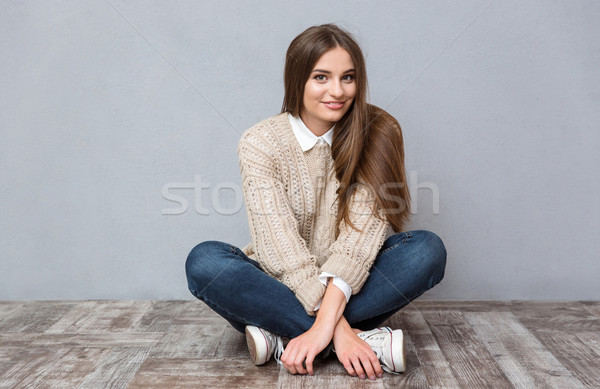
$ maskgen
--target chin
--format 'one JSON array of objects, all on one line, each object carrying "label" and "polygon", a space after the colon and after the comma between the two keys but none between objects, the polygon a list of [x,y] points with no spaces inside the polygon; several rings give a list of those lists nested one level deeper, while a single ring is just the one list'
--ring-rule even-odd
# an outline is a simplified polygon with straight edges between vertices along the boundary
[{"label": "chin", "polygon": [[330,121],[337,122],[343,118],[346,113],[347,112],[342,112],[344,113],[340,113],[336,115],[334,119],[333,119]]},{"label": "chin", "polygon": [[345,115],[346,111],[342,112],[327,112],[323,115],[323,119],[328,121],[335,122],[339,121],[344,115]]}]

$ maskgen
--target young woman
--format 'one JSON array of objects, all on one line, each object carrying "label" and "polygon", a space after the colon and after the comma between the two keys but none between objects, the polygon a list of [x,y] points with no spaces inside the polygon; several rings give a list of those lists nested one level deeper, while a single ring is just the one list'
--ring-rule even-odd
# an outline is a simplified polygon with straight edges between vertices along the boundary
[{"label": "young woman", "polygon": [[[398,122],[385,111],[366,102],[367,80],[363,54],[350,34],[332,23],[309,28],[294,39],[288,48],[285,67],[285,95],[281,113],[265,119],[244,132],[237,147],[252,242],[242,249],[224,242],[208,241],[197,244],[187,258],[186,271],[190,291],[245,335],[253,362],[258,365],[265,363],[273,355],[292,374],[313,374],[313,362],[317,356],[326,357],[331,349],[348,372],[363,379],[381,377],[384,371],[396,373],[405,371],[403,331],[378,326],[400,309],[441,281],[444,275],[446,251],[441,239],[431,231],[401,231],[409,216],[409,192],[406,185],[402,134]],[[284,350],[284,339],[289,340]]]}]

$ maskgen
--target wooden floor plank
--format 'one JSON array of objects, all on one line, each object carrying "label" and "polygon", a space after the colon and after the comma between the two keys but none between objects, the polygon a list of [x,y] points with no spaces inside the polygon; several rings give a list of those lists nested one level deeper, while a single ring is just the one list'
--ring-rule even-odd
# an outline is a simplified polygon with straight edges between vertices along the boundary
[{"label": "wooden floor plank", "polygon": [[18,301],[0,301],[0,331],[4,329],[3,322],[13,315],[16,312],[24,307],[25,303]]},{"label": "wooden floor plank", "polygon": [[515,301],[508,301],[474,300],[470,301],[460,300],[445,300],[441,301],[437,300],[416,300],[403,309],[416,309],[419,311],[434,311],[438,312],[447,311],[474,312],[506,311],[510,311],[511,306],[515,305]]},{"label": "wooden floor plank", "polygon": [[600,355],[595,355],[592,349],[582,342],[576,333],[557,331],[538,330],[534,332],[536,336],[545,346],[561,363],[568,371],[586,387],[595,388],[600,388],[600,370],[599,361]]},{"label": "wooden floor plank", "polygon": [[13,333],[0,333],[0,347],[8,347],[12,346],[16,347],[20,346],[23,347],[27,347],[42,334],[36,333],[29,333],[15,332]]},{"label": "wooden floor plank", "polygon": [[21,307],[10,314],[2,322],[0,328],[0,332],[4,333],[21,332],[37,333],[45,331],[52,326],[77,304],[77,302],[62,302],[40,301],[24,302]]},{"label": "wooden floor plank", "polygon": [[569,302],[535,301],[533,302],[517,302],[511,307],[511,311],[518,317],[520,322],[530,329],[541,329],[565,331],[595,331],[600,332],[600,319],[589,312],[578,301]]},{"label": "wooden floor plank", "polygon": [[177,317],[181,315],[188,303],[184,301],[153,301],[144,315],[135,326],[132,327],[132,331],[137,332],[154,332],[165,331]]},{"label": "wooden floor plank", "polygon": [[31,374],[24,378],[15,388],[31,389],[42,388],[77,388],[84,380],[86,376],[94,370],[99,362],[103,360],[109,349],[97,348],[74,348],[69,350],[59,358],[48,360],[49,365],[35,374]]},{"label": "wooden floor plank", "polygon": [[[83,320],[87,316],[93,314],[93,311],[102,303],[99,301],[85,301],[75,305],[70,311],[66,313],[53,325],[44,332],[47,333],[52,333],[59,334],[67,332],[73,332],[76,327],[75,323]],[[68,331],[70,327],[72,330]]]},{"label": "wooden floor plank", "polygon": [[220,340],[216,345],[215,352],[211,355],[207,355],[208,350],[204,351],[204,355],[211,358],[248,358],[250,354],[248,350],[245,335],[239,332],[229,325],[225,325]]},{"label": "wooden floor plank", "polygon": [[137,372],[140,367],[143,363],[148,355],[150,347],[114,347],[98,367],[92,372],[86,376],[79,389],[92,389],[101,388],[105,389],[116,388],[126,388]]},{"label": "wooden floor plank", "polygon": [[530,388],[534,387],[553,388],[575,388],[583,386],[530,331],[520,323],[516,317],[510,312],[480,312],[478,313],[464,313],[463,315],[484,345],[498,363],[506,376],[516,388]]},{"label": "wooden floor plank", "polygon": [[150,353],[150,358],[211,358],[215,356],[226,327],[223,325],[203,325],[195,324],[193,325],[171,325]]},{"label": "wooden floor plank", "polygon": [[413,363],[418,363],[421,367],[424,373],[429,386],[435,388],[459,388],[458,382],[454,376],[451,368],[429,327],[421,311],[414,309],[405,309],[394,315],[393,325],[396,324],[393,329],[400,328],[409,335],[415,350],[417,360]]},{"label": "wooden floor plank", "polygon": [[[203,302],[197,299],[186,301],[183,305],[182,311],[174,320],[171,324],[177,325],[184,324],[197,324],[199,320],[203,319],[205,316],[210,318],[214,320],[218,315],[213,311]],[[226,319],[219,319],[224,321]]]},{"label": "wooden floor plank", "polygon": [[[430,388],[427,378],[422,366],[419,362],[415,345],[414,344],[410,333],[404,334],[405,342],[406,372],[398,374],[384,373],[383,382],[385,388],[388,389],[401,387],[412,388]],[[389,324],[393,329],[398,328],[392,321],[384,324]]]},{"label": "wooden floor plank", "polygon": [[3,387],[1,377],[6,376],[7,372],[15,365],[20,362],[18,357],[23,351],[26,346],[7,346],[0,343],[0,388]]},{"label": "wooden floor plank", "polygon": [[68,348],[51,348],[29,347],[21,350],[14,355],[14,359],[7,370],[0,376],[0,388],[17,388],[22,381],[29,379],[29,377],[37,377],[42,375],[58,360],[71,350]]},{"label": "wooden floor plank", "polygon": [[[596,332],[576,332],[575,335],[588,347],[598,356],[598,360],[600,361],[600,333]],[[600,362],[599,365],[599,372],[600,370]]]},{"label": "wooden floor plank", "polygon": [[389,388],[401,387],[422,388],[427,388],[431,387],[431,383],[428,378],[423,364],[420,363],[419,354],[420,353],[415,342],[415,336],[418,341],[420,335],[408,328],[406,319],[409,312],[419,312],[414,310],[404,310],[395,314],[381,325],[387,326],[394,330],[399,329],[403,330],[405,349],[406,367],[406,371],[398,375],[385,374],[384,387]]},{"label": "wooden floor plank", "polygon": [[579,301],[580,306],[585,310],[593,315],[594,315],[595,318],[600,319],[600,302],[598,301]]},{"label": "wooden floor plank", "polygon": [[84,334],[39,334],[31,344],[33,346],[50,346],[63,345],[67,347],[114,347],[118,346],[125,347],[137,347],[152,346],[158,343],[164,334],[160,333],[140,333],[125,332],[121,333],[106,333]]},{"label": "wooden floor plank", "polygon": [[452,370],[456,379],[461,387],[477,387],[512,388],[510,382],[489,352],[481,342],[471,327],[464,318],[462,312],[450,311],[438,312],[426,310],[423,314],[442,351]]},{"label": "wooden floor plank", "polygon": [[372,381],[349,376],[334,354],[327,359],[315,362],[315,376],[291,375],[272,359],[263,366],[254,366],[250,360],[244,336],[199,300],[173,301],[58,301],[0,302],[0,388],[28,387],[147,388],[316,387],[385,388],[408,387],[424,388],[497,387],[600,387],[600,355],[600,302],[592,301],[541,302],[511,301],[416,301],[393,316],[383,325],[404,329],[407,371],[401,375],[384,374],[384,378]]},{"label": "wooden floor plank", "polygon": [[57,323],[53,331],[57,331],[58,326],[63,333],[86,333],[119,332],[131,331],[138,323],[146,313],[152,306],[152,301],[94,301],[92,302],[87,302],[85,306],[79,307],[85,314],[79,316],[70,325],[66,325],[73,317],[68,317],[60,323]]},{"label": "wooden floor plank", "polygon": [[129,389],[144,388],[167,388],[171,389],[188,388],[274,388],[277,384],[279,370],[272,360],[264,366],[254,366],[249,360],[233,359],[204,359],[182,358],[147,358],[138,371],[128,387]]}]

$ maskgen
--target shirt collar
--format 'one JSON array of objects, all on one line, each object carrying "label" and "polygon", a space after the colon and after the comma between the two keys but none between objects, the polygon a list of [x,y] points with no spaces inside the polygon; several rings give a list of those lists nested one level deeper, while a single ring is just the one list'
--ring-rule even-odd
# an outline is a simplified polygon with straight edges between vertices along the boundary
[{"label": "shirt collar", "polygon": [[309,150],[318,142],[319,138],[323,138],[331,147],[332,142],[334,125],[324,134],[320,137],[316,136],[303,122],[300,117],[295,117],[288,112],[288,118],[291,125],[294,133],[303,151]]}]

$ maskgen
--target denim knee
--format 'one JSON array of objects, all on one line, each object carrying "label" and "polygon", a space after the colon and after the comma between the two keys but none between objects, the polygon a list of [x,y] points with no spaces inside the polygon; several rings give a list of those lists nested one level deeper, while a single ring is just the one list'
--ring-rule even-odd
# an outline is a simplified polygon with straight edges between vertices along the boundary
[{"label": "denim knee", "polygon": [[443,279],[445,272],[447,253],[444,243],[438,235],[430,231],[424,230],[411,231],[411,233],[413,238],[420,243],[422,255],[420,260],[427,262],[422,264],[428,268],[432,276],[430,280],[431,285],[428,286],[431,288]]},{"label": "denim knee", "polygon": [[216,241],[205,241],[196,245],[189,254],[186,261],[185,267],[189,290],[196,296],[196,291],[203,289],[210,280],[214,279],[214,275],[218,273],[219,269],[219,258],[223,253],[227,251],[230,246],[222,242]]}]

